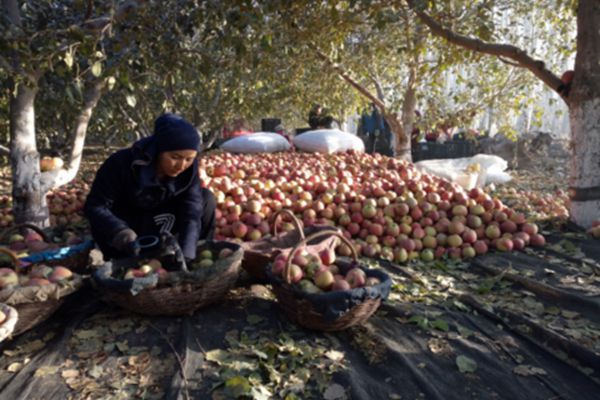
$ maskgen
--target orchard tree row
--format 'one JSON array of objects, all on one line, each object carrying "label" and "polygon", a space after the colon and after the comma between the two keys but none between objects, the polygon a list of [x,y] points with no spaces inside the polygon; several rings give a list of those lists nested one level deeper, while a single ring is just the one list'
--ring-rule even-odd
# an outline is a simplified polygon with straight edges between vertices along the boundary
[{"label": "orchard tree row", "polygon": [[[467,124],[489,105],[503,113],[526,105],[538,79],[561,94],[569,107],[574,138],[572,217],[580,224],[589,225],[598,212],[600,201],[596,198],[600,176],[592,161],[599,155],[597,72],[590,66],[597,65],[599,40],[592,24],[599,11],[595,1],[540,0],[517,5],[505,0],[439,3],[420,1],[262,1],[125,1],[110,3],[95,1],[28,1],[4,0],[3,4],[0,75],[3,79],[2,121],[10,137],[10,148],[0,148],[10,154],[13,177],[14,214],[17,222],[49,223],[45,192],[74,178],[79,167],[84,143],[125,143],[151,132],[151,122],[162,110],[182,113],[208,136],[236,115],[255,120],[274,114],[300,126],[311,102],[326,103],[340,119],[371,103],[380,109],[396,136],[396,147],[400,157],[410,157],[410,142],[407,133],[412,130],[417,106],[427,110],[421,123],[431,127],[440,124]],[[40,172],[39,149],[49,143],[62,145],[66,164],[59,170]],[[559,66],[577,50],[571,91],[561,82]],[[450,94],[445,83],[451,73],[458,82]]]}]

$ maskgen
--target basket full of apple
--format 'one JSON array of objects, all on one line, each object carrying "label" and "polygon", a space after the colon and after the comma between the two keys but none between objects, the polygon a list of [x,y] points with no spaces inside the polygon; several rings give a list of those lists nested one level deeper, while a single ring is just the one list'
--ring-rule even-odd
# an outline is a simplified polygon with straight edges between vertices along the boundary
[{"label": "basket full of apple", "polygon": [[89,254],[94,245],[91,240],[85,240],[75,232],[71,230],[66,230],[63,232],[43,230],[35,225],[26,223],[17,225],[7,228],[0,233],[0,242],[7,247],[25,261],[36,264],[43,263],[50,266],[57,265],[69,268],[70,270],[81,274],[87,272]]},{"label": "basket full of apple", "polygon": [[[277,256],[287,256],[293,248],[300,240],[304,240],[307,235],[311,235],[318,232],[327,231],[339,231],[339,229],[328,225],[316,225],[304,227],[301,221],[295,216],[293,212],[287,209],[281,209],[274,213],[272,219],[273,235],[260,238],[260,239],[242,243],[244,250],[244,258],[241,266],[253,277],[263,280],[267,278],[266,269],[269,263],[273,262]],[[334,251],[337,240],[335,236],[327,235],[314,237],[305,245],[309,251],[314,252],[325,250]],[[281,230],[278,229],[278,221],[282,219]],[[287,221],[283,220],[283,217],[287,217]]]},{"label": "basket full of apple", "polygon": [[18,319],[14,328],[13,335],[17,335],[34,327],[48,318],[61,306],[67,296],[80,288],[83,283],[82,277],[64,266],[58,265],[51,266],[44,263],[33,264],[21,261],[10,249],[0,247],[0,252],[11,261],[11,266],[4,266],[0,268],[0,302],[14,308],[18,314]]},{"label": "basket full of apple", "polygon": [[[338,232],[327,231],[314,233],[298,243],[287,256],[279,255],[271,265],[268,273],[278,302],[286,315],[294,322],[309,329],[324,331],[333,331],[342,330],[364,322],[373,314],[389,294],[392,282],[390,277],[381,270],[367,267],[359,262],[356,250],[350,241]],[[351,258],[336,258],[335,251],[326,248],[318,253],[312,253],[305,248],[308,241],[324,237],[335,237],[351,249]]]},{"label": "basket full of apple", "polygon": [[236,283],[239,273],[243,252],[240,245],[225,241],[202,241],[198,246],[196,259],[189,263],[185,262],[177,244],[174,249],[151,254],[143,254],[139,256],[109,261],[93,273],[92,278],[94,284],[105,300],[137,313],[147,315],[188,315],[200,308],[220,300]]}]

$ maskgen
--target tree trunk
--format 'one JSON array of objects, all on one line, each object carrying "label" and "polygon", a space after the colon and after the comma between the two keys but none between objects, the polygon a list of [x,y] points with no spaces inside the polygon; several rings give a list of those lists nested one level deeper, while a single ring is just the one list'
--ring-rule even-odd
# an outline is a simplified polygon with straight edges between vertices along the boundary
[{"label": "tree trunk", "polygon": [[570,193],[571,197],[570,214],[572,221],[585,228],[589,228],[594,220],[600,219],[600,71],[598,67],[600,63],[600,32],[596,24],[600,19],[600,2],[596,0],[580,0],[578,5],[577,22],[578,27],[577,44],[577,54],[575,64],[575,76],[567,100],[569,111],[573,149],[570,168]]},{"label": "tree trunk", "polygon": [[10,146],[11,154],[13,209],[15,223],[32,223],[44,228],[49,225],[49,213],[45,193],[42,189],[40,182],[40,157],[36,147],[34,102],[37,92],[37,87],[31,88],[20,82],[17,88],[17,94],[10,99],[10,131],[11,141]]},{"label": "tree trunk", "polygon": [[387,109],[383,109],[382,113],[385,119],[389,126],[391,131],[394,135],[395,141],[395,156],[400,159],[408,161],[412,161],[411,152],[411,144],[404,130],[402,122],[400,118],[397,113],[387,111]]}]

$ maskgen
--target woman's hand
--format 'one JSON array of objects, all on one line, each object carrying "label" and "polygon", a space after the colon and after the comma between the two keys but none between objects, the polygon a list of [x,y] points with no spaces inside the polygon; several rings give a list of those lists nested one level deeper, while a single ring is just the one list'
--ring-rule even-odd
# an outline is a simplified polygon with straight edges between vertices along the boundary
[{"label": "woman's hand", "polygon": [[133,256],[138,255],[140,250],[139,246],[136,241],[138,235],[131,229],[124,229],[117,233],[117,234],[111,243],[111,246],[120,251],[129,255]]}]

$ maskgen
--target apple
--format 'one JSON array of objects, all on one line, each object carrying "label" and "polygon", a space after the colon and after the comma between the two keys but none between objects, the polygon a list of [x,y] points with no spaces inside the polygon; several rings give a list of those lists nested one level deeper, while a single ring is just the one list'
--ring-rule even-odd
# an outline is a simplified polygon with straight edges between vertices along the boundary
[{"label": "apple", "polygon": [[11,234],[8,240],[9,245],[17,242],[22,242],[25,240],[24,236],[23,236],[19,234]]},{"label": "apple", "polygon": [[23,285],[24,286],[42,286],[51,284],[52,283],[48,280],[43,278],[30,278],[30,279],[26,281]]},{"label": "apple", "polygon": [[351,269],[346,273],[345,278],[348,282],[352,288],[354,288],[359,287],[364,285],[366,280],[366,276],[365,272],[361,269],[357,267]]},{"label": "apple", "polygon": [[283,276],[283,272],[285,268],[286,263],[286,259],[284,258],[279,258],[274,261],[272,267],[271,266],[271,271],[274,276]]},{"label": "apple", "polygon": [[491,239],[495,239],[500,237],[501,236],[501,232],[500,228],[496,225],[488,225],[485,230],[485,234],[487,238]]},{"label": "apple", "polygon": [[152,272],[153,270],[152,266],[148,265],[149,264],[144,264],[139,267],[139,271],[141,271],[144,275],[145,276]]},{"label": "apple", "polygon": [[346,279],[339,277],[341,278],[335,279],[335,280],[331,288],[332,291],[342,291],[349,290],[352,288],[349,282],[345,280]]},{"label": "apple", "polygon": [[334,263],[336,258],[335,255],[335,251],[330,248],[326,248],[328,249],[324,249],[319,252],[319,256],[322,263],[322,264],[327,266],[332,264]]},{"label": "apple", "polygon": [[203,258],[196,264],[197,268],[206,268],[211,267],[214,263],[215,262],[211,259],[207,258]]},{"label": "apple", "polygon": [[232,255],[234,252],[232,249],[228,248],[224,248],[220,250],[218,254],[218,259],[223,259],[228,257]]},{"label": "apple", "polygon": [[296,283],[300,281],[303,277],[303,272],[301,267],[295,264],[291,264],[289,267],[288,272],[288,276],[290,280],[291,283]]},{"label": "apple", "polygon": [[7,287],[16,285],[19,283],[19,279],[17,273],[13,270],[9,268],[0,268],[0,289],[2,289],[7,288]]},{"label": "apple", "polygon": [[329,270],[320,270],[315,276],[314,281],[317,287],[318,287],[323,290],[329,290],[332,286],[334,282],[334,274]]},{"label": "apple", "polygon": [[428,262],[433,261],[434,257],[434,251],[430,248],[428,248],[421,251],[420,256],[421,260]]},{"label": "apple", "polygon": [[[73,274],[71,270],[63,266],[55,266],[52,273],[48,276],[48,280],[53,283],[65,281],[73,277]],[[150,269],[151,271],[151,266]]]},{"label": "apple", "polygon": [[241,239],[241,238],[245,237],[248,232],[248,227],[243,223],[239,221],[237,221],[233,223],[232,228],[232,232],[234,236]]},{"label": "apple", "polygon": [[307,279],[301,279],[299,283],[298,284],[301,290],[307,293],[312,294],[316,294],[321,293],[321,289],[314,284],[314,283]]},{"label": "apple", "polygon": [[212,251],[208,249],[207,249],[200,251],[199,258],[202,259],[212,259],[213,257]]},{"label": "apple", "polygon": [[156,259],[151,259],[146,262],[147,265],[151,266],[154,271],[158,270],[158,269],[162,268],[162,264],[160,260]]},{"label": "apple", "polygon": [[540,234],[536,233],[536,234],[531,235],[530,240],[531,245],[536,247],[540,247],[545,245],[545,237]]}]

